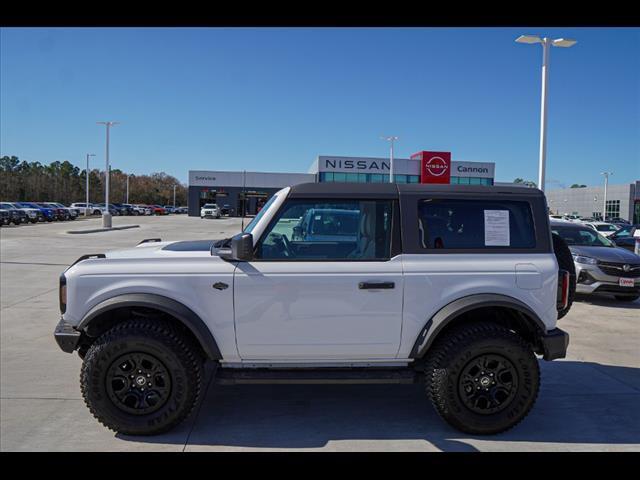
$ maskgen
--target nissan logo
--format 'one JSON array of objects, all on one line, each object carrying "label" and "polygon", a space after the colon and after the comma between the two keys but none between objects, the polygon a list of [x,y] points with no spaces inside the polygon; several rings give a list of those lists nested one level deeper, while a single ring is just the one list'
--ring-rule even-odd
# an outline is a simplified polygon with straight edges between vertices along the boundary
[{"label": "nissan logo", "polygon": [[622,268],[624,272],[629,272],[631,270],[631,266],[628,264],[623,265],[623,268]]},{"label": "nissan logo", "polygon": [[446,162],[443,158],[438,156],[434,156],[429,159],[425,164],[426,170],[430,172],[434,176],[440,176],[444,174],[447,170],[448,166]]}]

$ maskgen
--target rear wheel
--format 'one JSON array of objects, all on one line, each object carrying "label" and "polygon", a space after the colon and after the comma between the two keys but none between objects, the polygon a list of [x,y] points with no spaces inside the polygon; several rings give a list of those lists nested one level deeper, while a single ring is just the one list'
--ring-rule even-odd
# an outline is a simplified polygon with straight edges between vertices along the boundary
[{"label": "rear wheel", "polygon": [[473,434],[496,434],[512,428],[526,416],[535,402],[539,388],[539,369],[538,362],[529,344],[517,334],[502,326],[491,323],[478,323],[457,328],[439,338],[429,354],[425,368],[427,394],[438,414],[451,425],[461,431]]},{"label": "rear wheel", "polygon": [[181,331],[169,323],[155,319],[129,320],[117,325],[97,339],[85,354],[81,374],[81,390],[86,404],[97,420],[111,430],[130,435],[152,435],[168,431],[185,419],[191,412],[201,396],[203,376],[203,359],[197,346]]}]

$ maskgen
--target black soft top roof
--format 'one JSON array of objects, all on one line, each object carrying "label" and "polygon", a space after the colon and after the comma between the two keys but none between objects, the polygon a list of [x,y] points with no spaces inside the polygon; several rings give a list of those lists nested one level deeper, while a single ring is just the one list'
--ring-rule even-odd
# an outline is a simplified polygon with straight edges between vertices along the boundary
[{"label": "black soft top roof", "polygon": [[521,196],[532,196],[539,197],[544,195],[539,189],[534,188],[502,186],[490,186],[415,184],[367,183],[325,182],[327,183],[305,183],[292,186],[289,196],[293,198],[316,198],[321,197],[332,198],[397,198],[401,194],[448,193],[489,194],[513,194]]}]

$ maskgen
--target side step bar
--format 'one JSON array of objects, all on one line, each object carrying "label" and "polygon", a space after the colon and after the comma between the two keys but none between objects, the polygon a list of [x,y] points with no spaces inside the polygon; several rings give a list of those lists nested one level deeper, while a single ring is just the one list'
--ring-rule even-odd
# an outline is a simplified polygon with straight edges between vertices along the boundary
[{"label": "side step bar", "polygon": [[421,376],[416,371],[409,369],[273,369],[240,369],[218,368],[215,374],[215,383],[222,385],[253,384],[407,384],[416,383]]}]

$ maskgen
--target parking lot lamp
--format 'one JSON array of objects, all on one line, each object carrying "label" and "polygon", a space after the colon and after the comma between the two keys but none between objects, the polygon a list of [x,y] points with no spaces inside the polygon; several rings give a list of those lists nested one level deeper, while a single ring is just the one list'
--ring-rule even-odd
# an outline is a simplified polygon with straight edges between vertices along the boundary
[{"label": "parking lot lamp", "polygon": [[397,136],[382,136],[381,138],[385,140],[390,141],[390,183],[394,183],[394,142],[399,139],[398,138]]},{"label": "parking lot lamp", "polygon": [[128,206],[129,202],[129,174],[127,174],[126,181],[126,202],[125,202]]},{"label": "parking lot lamp", "polygon": [[521,35],[515,41],[519,43],[532,44],[538,43],[542,44],[543,50],[542,75],[541,109],[540,130],[539,165],[538,187],[544,192],[545,187],[546,149],[547,100],[547,87],[549,64],[549,56],[550,46],[565,48],[569,48],[578,42],[574,40],[562,38],[552,39],[546,37],[542,38],[538,36],[528,35]]},{"label": "parking lot lamp", "polygon": [[605,222],[606,220],[606,213],[607,197],[608,177],[614,173],[612,172],[603,172],[600,174],[604,175],[604,197],[603,212],[602,221]]},{"label": "parking lot lamp", "polygon": [[175,210],[176,204],[176,186],[174,183],[173,190],[173,206]]},{"label": "parking lot lamp", "polygon": [[85,217],[88,216],[89,206],[89,157],[94,156],[96,155],[94,154],[88,154],[87,152],[86,157],[86,198],[85,213]]},{"label": "parking lot lamp", "polygon": [[110,175],[109,154],[109,141],[110,127],[121,122],[105,121],[107,122],[97,122],[97,124],[102,124],[106,126],[106,165],[105,176],[106,180],[105,185],[105,210],[102,217],[103,228],[111,228],[112,224],[111,219],[111,215],[109,211],[109,179]]}]

